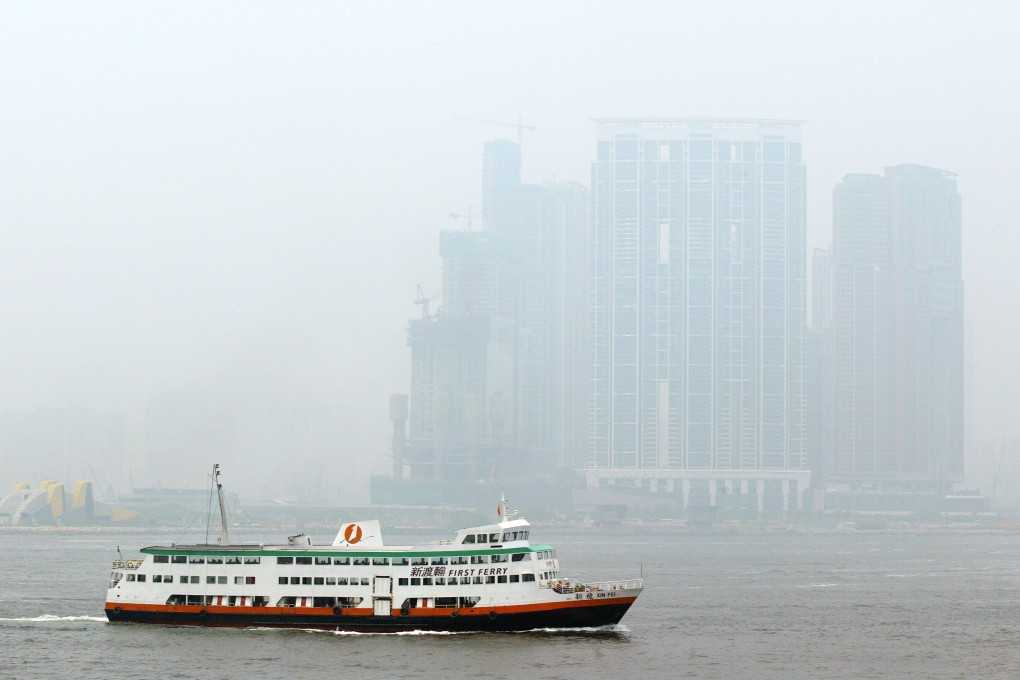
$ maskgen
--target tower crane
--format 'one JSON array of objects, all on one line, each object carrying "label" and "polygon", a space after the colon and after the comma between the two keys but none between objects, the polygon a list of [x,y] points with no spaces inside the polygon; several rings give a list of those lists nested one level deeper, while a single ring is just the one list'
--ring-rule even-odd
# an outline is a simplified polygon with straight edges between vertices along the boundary
[{"label": "tower crane", "polygon": [[422,319],[429,319],[429,306],[431,301],[437,299],[441,294],[441,292],[436,294],[431,297],[426,297],[420,284],[417,285],[416,299],[414,300],[414,304],[422,306]]},{"label": "tower crane", "polygon": [[497,125],[512,128],[517,130],[517,138],[518,148],[521,147],[523,131],[525,130],[532,131],[538,129],[534,125],[524,125],[520,116],[516,123],[510,122],[476,118],[469,117],[457,116],[457,119],[473,122]]}]

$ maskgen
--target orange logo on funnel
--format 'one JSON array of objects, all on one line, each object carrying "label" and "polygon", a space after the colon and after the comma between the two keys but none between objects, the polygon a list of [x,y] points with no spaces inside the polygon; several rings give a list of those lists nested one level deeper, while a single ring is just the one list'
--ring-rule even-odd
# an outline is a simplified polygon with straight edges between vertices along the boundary
[{"label": "orange logo on funnel", "polygon": [[356,524],[352,524],[347,526],[344,532],[344,537],[347,543],[352,545],[361,541],[363,537],[363,532],[360,526]]}]

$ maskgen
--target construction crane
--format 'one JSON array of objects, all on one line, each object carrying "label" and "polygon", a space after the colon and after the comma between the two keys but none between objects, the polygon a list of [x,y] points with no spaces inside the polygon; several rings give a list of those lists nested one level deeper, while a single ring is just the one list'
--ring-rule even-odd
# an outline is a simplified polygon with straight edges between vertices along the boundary
[{"label": "construction crane", "polygon": [[429,309],[430,302],[440,296],[441,292],[436,294],[431,297],[426,297],[420,284],[417,284],[417,293],[415,301],[414,299],[414,304],[422,306],[422,319],[429,319]]},{"label": "construction crane", "polygon": [[486,119],[473,118],[471,117],[456,116],[457,119],[473,122],[497,125],[517,129],[517,139],[518,147],[521,147],[523,131],[526,130],[532,131],[538,129],[534,125],[523,125],[520,115],[516,123]]},{"label": "construction crane", "polygon": [[450,213],[449,217],[456,220],[466,219],[466,223],[469,232],[471,230],[473,217],[472,213],[472,209],[469,205],[467,213]]}]

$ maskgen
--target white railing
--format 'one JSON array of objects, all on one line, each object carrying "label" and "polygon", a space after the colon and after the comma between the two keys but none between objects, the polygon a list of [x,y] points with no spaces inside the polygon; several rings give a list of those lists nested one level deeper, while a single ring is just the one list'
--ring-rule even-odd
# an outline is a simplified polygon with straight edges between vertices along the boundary
[{"label": "white railing", "polygon": [[643,589],[643,579],[635,579],[586,583],[570,578],[553,579],[540,582],[540,587],[550,588],[559,593],[602,592],[637,589]]}]

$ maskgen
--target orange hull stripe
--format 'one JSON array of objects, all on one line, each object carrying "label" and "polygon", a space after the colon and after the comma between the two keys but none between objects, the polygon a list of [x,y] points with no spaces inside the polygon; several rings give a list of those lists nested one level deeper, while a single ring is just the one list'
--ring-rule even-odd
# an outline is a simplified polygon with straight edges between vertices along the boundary
[{"label": "orange hull stripe", "polygon": [[[333,607],[279,607],[168,605],[106,602],[106,610],[119,607],[124,611],[167,613],[196,614],[203,610],[210,614],[254,614],[279,616],[308,615],[333,616]],[[632,604],[637,597],[619,597],[606,599],[535,603],[522,605],[494,606],[455,609],[451,608],[411,608],[408,615],[424,617],[433,616],[439,617],[448,616],[455,610],[461,615],[468,616],[475,615],[480,616],[495,611],[500,614],[525,613],[550,610],[595,607],[622,604]],[[341,615],[346,617],[373,616],[372,608],[343,608]],[[394,617],[400,613],[400,609],[392,609]]]}]

